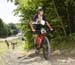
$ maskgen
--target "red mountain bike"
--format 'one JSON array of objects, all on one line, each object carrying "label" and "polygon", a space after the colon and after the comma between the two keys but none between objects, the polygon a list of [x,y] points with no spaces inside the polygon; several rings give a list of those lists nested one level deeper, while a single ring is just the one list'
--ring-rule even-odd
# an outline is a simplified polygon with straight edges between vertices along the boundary
[{"label": "red mountain bike", "polygon": [[43,27],[40,31],[40,33],[37,39],[36,49],[37,47],[37,49],[41,49],[42,48],[43,55],[45,59],[49,59],[50,57],[50,49],[51,51],[50,47],[50,43],[48,37],[47,38],[46,33],[49,31],[46,31]]}]

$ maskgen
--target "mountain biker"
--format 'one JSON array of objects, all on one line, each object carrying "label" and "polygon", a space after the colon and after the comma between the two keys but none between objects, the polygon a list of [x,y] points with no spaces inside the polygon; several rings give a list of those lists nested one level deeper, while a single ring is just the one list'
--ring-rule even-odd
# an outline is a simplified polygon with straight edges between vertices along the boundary
[{"label": "mountain biker", "polygon": [[[39,6],[38,11],[35,15],[33,15],[29,23],[30,26],[32,31],[34,34],[34,42],[35,46],[36,46],[38,35],[37,29],[38,30],[40,30],[40,24],[43,25],[47,25],[50,30],[53,31],[53,29],[46,19],[45,19],[44,15],[44,11],[42,7],[40,7]],[[37,49],[36,50],[37,52]]]}]

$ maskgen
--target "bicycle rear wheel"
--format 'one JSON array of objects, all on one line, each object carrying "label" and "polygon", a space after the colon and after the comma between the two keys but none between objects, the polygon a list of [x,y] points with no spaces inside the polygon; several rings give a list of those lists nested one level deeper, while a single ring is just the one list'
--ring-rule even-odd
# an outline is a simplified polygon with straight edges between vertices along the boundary
[{"label": "bicycle rear wheel", "polygon": [[50,52],[51,48],[50,50],[50,45],[49,41],[47,37],[44,37],[43,44],[42,45],[43,51],[43,55],[46,60],[48,60],[50,57]]}]

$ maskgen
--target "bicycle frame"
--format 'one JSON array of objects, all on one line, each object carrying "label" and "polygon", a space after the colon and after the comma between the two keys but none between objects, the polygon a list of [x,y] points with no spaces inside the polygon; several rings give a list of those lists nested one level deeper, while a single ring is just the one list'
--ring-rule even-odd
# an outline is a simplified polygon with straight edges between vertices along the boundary
[{"label": "bicycle frame", "polygon": [[45,34],[42,34],[42,33],[38,36],[37,41],[37,48],[40,48],[42,44]]},{"label": "bicycle frame", "polygon": [[41,29],[41,31],[39,35],[38,34],[37,42],[36,46],[37,50],[40,50],[41,47],[43,51],[43,55],[46,60],[49,59],[50,55],[50,46],[49,41],[46,35],[47,31],[43,29]]}]

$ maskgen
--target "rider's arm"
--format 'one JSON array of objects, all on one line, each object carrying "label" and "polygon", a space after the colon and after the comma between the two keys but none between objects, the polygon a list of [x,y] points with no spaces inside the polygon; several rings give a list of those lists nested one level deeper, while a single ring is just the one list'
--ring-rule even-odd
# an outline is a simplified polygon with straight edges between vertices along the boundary
[{"label": "rider's arm", "polygon": [[51,31],[53,31],[53,29],[50,24],[46,21],[46,25],[48,26]]},{"label": "rider's arm", "polygon": [[32,23],[32,20],[30,20],[29,24],[33,32],[35,32],[35,28],[34,30]]}]

